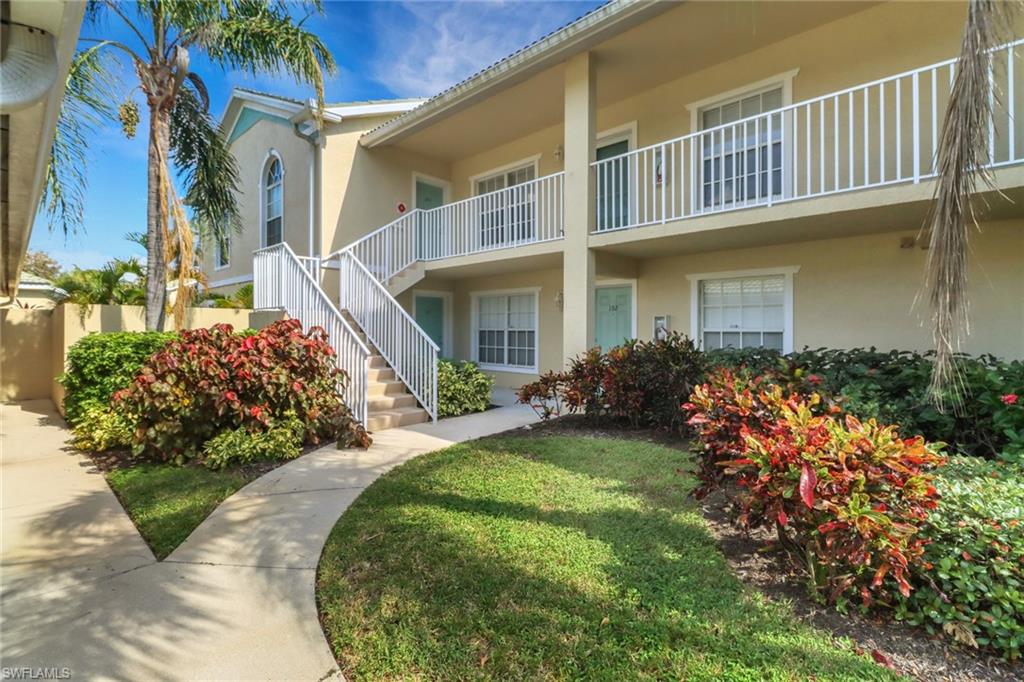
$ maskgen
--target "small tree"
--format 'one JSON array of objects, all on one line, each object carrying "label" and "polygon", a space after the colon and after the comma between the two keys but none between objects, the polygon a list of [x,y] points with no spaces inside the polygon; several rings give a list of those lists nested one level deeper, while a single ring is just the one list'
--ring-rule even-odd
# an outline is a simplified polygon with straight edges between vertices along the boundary
[{"label": "small tree", "polygon": [[[113,118],[115,107],[125,135],[132,138],[141,117],[132,94],[140,89],[148,112],[148,148],[146,328],[163,328],[168,267],[177,270],[176,318],[182,318],[189,298],[189,267],[176,267],[174,262],[192,264],[195,252],[195,238],[184,206],[189,206],[201,232],[216,240],[240,224],[236,196],[238,168],[209,110],[209,96],[203,79],[190,68],[192,50],[200,51],[218,67],[251,72],[283,72],[313,87],[322,106],[324,74],[335,71],[335,62],[323,42],[292,17],[293,10],[322,12],[321,1],[289,2],[282,0],[146,0],[131,4],[110,0],[89,0],[87,24],[95,28],[111,21],[127,29],[129,40],[81,39],[92,46],[80,52],[73,61],[47,176],[46,206],[66,232],[80,225],[85,192],[84,162],[93,127]],[[135,78],[125,92],[111,72],[114,59],[126,65]],[[186,187],[183,201],[175,193],[171,170],[175,169]]]},{"label": "small tree", "polygon": [[51,282],[61,274],[62,268],[60,264],[51,256],[47,253],[42,251],[29,251],[26,256],[23,267],[23,271],[43,278]]}]

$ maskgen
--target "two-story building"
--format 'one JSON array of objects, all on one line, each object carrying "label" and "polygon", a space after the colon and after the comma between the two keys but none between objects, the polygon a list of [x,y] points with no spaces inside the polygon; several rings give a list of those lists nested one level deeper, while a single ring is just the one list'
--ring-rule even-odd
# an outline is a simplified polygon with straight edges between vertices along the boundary
[{"label": "two-story building", "polygon": [[[934,190],[934,160],[967,8],[959,2],[628,2],[612,1],[428,100],[354,103],[329,106],[319,133],[309,104],[241,90],[234,92],[223,123],[242,171],[245,231],[206,254],[210,287],[222,291],[256,277],[257,302],[327,327],[353,379],[352,399],[363,414],[384,414],[377,427],[416,419],[418,403],[430,414],[434,355],[474,360],[506,386],[517,386],[594,345],[613,346],[630,337],[650,338],[660,329],[684,332],[706,348],[765,346],[785,351],[807,347],[930,348],[929,310],[919,300],[928,250],[918,239]],[[988,131],[992,172],[1002,195],[989,192],[980,230],[972,235],[970,265],[971,332],[965,352],[1024,357],[1024,122],[1016,124],[1024,74],[1013,43],[992,52],[992,78],[998,96]]]}]

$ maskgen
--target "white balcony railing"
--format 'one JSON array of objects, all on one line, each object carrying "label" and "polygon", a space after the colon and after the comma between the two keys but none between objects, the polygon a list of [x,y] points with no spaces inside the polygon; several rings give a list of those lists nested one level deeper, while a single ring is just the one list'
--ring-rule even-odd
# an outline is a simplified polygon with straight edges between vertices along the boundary
[{"label": "white balcony railing", "polygon": [[564,173],[560,172],[527,182],[441,206],[430,210],[417,212],[417,257],[423,260],[433,260],[561,239],[564,233]]},{"label": "white balcony railing", "polygon": [[[722,212],[903,183],[919,182],[935,175],[936,150],[957,60],[949,60],[825,95],[592,163],[596,188],[596,233],[620,230]],[[1015,88],[1016,49],[1024,40],[1018,40],[990,51],[989,79],[993,86],[992,117],[986,128],[991,168],[1020,162],[1024,156],[1016,143],[1018,124],[1015,117],[1022,88]]]}]

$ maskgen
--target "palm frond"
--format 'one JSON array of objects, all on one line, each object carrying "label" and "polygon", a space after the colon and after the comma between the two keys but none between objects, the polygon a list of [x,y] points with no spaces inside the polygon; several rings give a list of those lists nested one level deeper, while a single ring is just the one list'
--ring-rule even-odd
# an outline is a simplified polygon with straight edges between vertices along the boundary
[{"label": "palm frond", "polygon": [[[282,2],[268,3],[255,0],[237,0],[225,4],[225,12],[223,17],[195,30],[190,39],[205,50],[210,59],[226,68],[242,70],[254,74],[260,72],[285,73],[313,86],[321,108],[324,100],[324,75],[334,75],[337,68],[331,53],[319,37],[303,28],[290,14],[291,5]],[[323,9],[318,2],[307,3],[314,11]]]},{"label": "palm frond", "polygon": [[190,78],[179,92],[171,117],[171,156],[184,182],[185,188],[184,203],[192,209],[194,220],[204,240],[221,238],[230,231],[237,231],[241,224],[237,199],[239,170],[237,163],[218,127],[217,123],[209,113],[203,101],[205,90],[200,78]]},{"label": "palm frond", "polygon": [[58,224],[65,235],[76,232],[82,224],[88,176],[89,142],[107,122],[116,121],[116,82],[104,49],[109,43],[101,42],[77,54],[73,59],[67,79],[65,93],[61,106],[46,174],[46,182],[40,204],[48,215],[51,229]]},{"label": "palm frond", "polygon": [[968,250],[969,230],[979,226],[972,197],[980,181],[992,187],[992,179],[988,169],[988,126],[995,97],[990,76],[993,65],[990,50],[1002,41],[1008,32],[1016,4],[994,0],[970,0],[955,76],[943,123],[937,154],[938,177],[932,206],[922,234],[929,244],[924,290],[931,309],[936,356],[931,379],[930,392],[933,402],[941,409],[958,406],[964,398],[964,385],[957,366],[957,356],[964,336],[969,333],[968,286]]}]

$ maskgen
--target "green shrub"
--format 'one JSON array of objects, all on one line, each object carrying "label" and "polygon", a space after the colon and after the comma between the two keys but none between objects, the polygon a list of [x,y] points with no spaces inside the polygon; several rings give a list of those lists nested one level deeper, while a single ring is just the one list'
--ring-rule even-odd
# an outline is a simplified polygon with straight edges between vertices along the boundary
[{"label": "green shrub", "polygon": [[98,405],[106,406],[115,392],[128,386],[149,357],[175,337],[173,333],[154,332],[91,333],[72,345],[68,352],[66,370],[58,379],[66,391],[64,407],[68,422],[76,426],[83,418],[88,407]]},{"label": "green shrub", "polygon": [[959,356],[958,363],[966,390],[966,400],[957,408],[942,413],[929,401],[928,388],[934,354],[905,351],[880,352],[873,348],[844,350],[828,349],[807,349],[785,355],[767,349],[723,350],[707,353],[710,365],[747,369],[755,374],[773,376],[792,387],[793,382],[811,383],[814,390],[841,400],[843,410],[860,418],[899,425],[901,434],[922,436],[927,440],[947,443],[959,453],[1015,461],[1024,460],[1024,361],[1005,362],[989,355],[975,357]]},{"label": "green shrub", "polygon": [[292,459],[300,455],[305,428],[294,412],[290,411],[283,418],[272,423],[265,432],[251,431],[243,427],[221,432],[205,443],[202,457],[204,465],[211,469],[223,469],[232,464],[246,464],[257,461],[267,461]]},{"label": "green shrub", "polygon": [[80,450],[98,452],[114,448],[127,448],[132,442],[133,424],[122,412],[116,412],[106,405],[93,402],[79,403],[80,416],[73,429],[73,445]]},{"label": "green shrub", "polygon": [[897,606],[897,617],[924,626],[931,632],[942,632],[967,645],[994,649],[1008,658],[1018,658],[1024,645],[1024,470],[1020,466],[958,456],[939,469],[935,484],[941,496],[938,509],[931,512],[921,527],[921,535],[931,543],[925,547],[925,567],[915,569],[915,591]]},{"label": "green shrub", "polygon": [[438,417],[451,417],[486,410],[490,404],[493,378],[483,372],[473,362],[460,362],[441,359],[438,363]]}]

